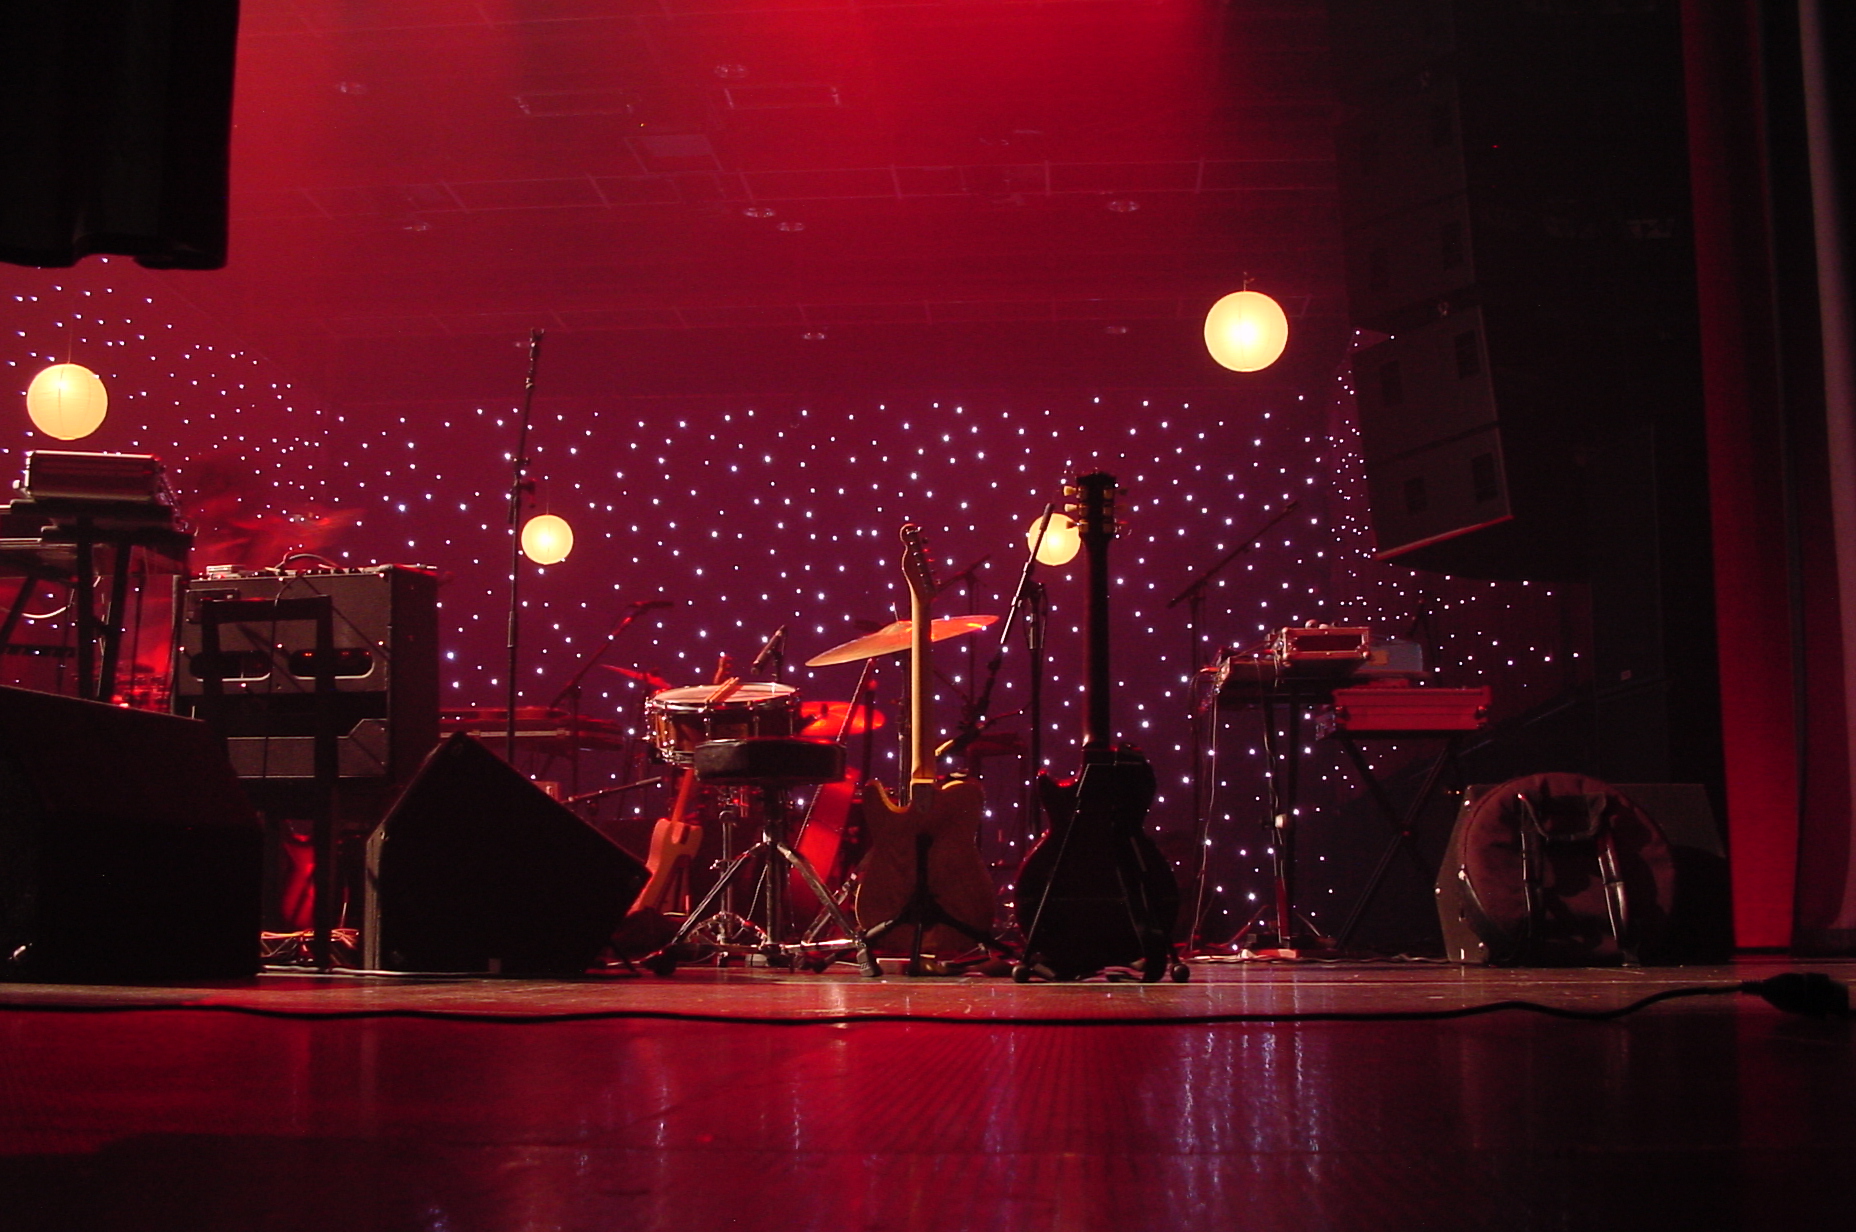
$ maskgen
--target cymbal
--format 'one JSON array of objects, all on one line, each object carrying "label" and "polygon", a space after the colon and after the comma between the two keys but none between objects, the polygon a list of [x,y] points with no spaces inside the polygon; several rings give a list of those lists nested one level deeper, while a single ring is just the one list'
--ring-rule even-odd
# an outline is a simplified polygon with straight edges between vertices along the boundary
[{"label": "cymbal", "polygon": [[856,717],[848,728],[843,725],[853,709],[853,704],[848,702],[814,701],[799,704],[798,711],[802,721],[800,734],[816,737],[836,738],[840,733],[849,736],[882,729],[886,723],[886,718],[881,712],[866,708],[858,708]]},{"label": "cymbal", "polygon": [[[826,666],[873,658],[910,649],[912,642],[912,622],[904,618],[874,632],[832,648],[806,661],[808,667]],[[932,620],[930,628],[930,640],[936,642],[979,631],[996,623],[1000,617],[993,615],[966,615]]]}]

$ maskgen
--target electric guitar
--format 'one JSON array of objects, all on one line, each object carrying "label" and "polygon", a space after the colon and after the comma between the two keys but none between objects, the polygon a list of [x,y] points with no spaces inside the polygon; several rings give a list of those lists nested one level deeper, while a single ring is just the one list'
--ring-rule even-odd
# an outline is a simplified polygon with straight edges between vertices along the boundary
[{"label": "electric guitar", "polygon": [[[990,939],[996,892],[977,845],[984,798],[980,784],[974,778],[937,776],[931,715],[931,603],[938,588],[917,525],[904,525],[902,567],[911,597],[911,771],[899,801],[880,783],[871,784],[864,797],[865,828],[870,847],[861,865],[855,912],[860,928],[874,930],[884,952],[913,953],[918,925],[927,921],[918,949],[924,954],[949,955],[967,951]],[[933,923],[937,913],[950,923]]]},{"label": "electric guitar", "polygon": [[1034,973],[1060,979],[1080,978],[1111,967],[1138,966],[1144,980],[1183,979],[1187,970],[1174,954],[1173,937],[1180,897],[1174,873],[1143,828],[1157,786],[1153,770],[1139,750],[1111,742],[1107,547],[1117,533],[1114,500],[1117,488],[1112,475],[1093,473],[1079,477],[1069,492],[1078,499],[1068,512],[1077,520],[1088,559],[1086,718],[1081,771],[1074,779],[1059,781],[1040,773],[1038,788],[1049,826],[1024,861],[1015,889],[1014,910],[1024,936],[1024,957],[1013,975],[1022,981]]}]

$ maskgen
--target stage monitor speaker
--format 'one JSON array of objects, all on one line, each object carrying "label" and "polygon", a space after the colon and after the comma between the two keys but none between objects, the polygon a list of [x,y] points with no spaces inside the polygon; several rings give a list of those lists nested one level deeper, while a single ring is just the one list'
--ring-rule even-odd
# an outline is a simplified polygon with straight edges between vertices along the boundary
[{"label": "stage monitor speaker", "polygon": [[[234,767],[242,778],[283,782],[312,780],[319,703],[315,690],[315,623],[309,619],[223,619],[218,628],[219,653],[215,662],[205,662],[202,608],[210,600],[277,602],[327,595],[333,604],[334,679],[339,772],[344,780],[404,785],[437,741],[439,700],[436,597],[439,578],[427,569],[385,565],[323,572],[267,572],[180,580],[180,629],[174,669],[174,710],[213,722],[222,729]],[[215,672],[224,680],[216,716],[205,677]]]},{"label": "stage monitor speaker", "polygon": [[90,982],[245,977],[259,968],[261,829],[216,736],[192,719],[11,688],[0,688],[0,978]]},{"label": "stage monitor speaker", "polygon": [[435,749],[369,839],[364,962],[373,969],[516,974],[579,974],[592,965],[648,879],[646,866],[580,819],[472,737],[458,732]]}]

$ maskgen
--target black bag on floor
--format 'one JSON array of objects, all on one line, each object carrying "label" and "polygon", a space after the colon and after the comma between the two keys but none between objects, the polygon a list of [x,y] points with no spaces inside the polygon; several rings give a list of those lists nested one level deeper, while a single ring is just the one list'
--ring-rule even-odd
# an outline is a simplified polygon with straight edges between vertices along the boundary
[{"label": "black bag on floor", "polygon": [[1555,772],[1514,779],[1467,799],[1449,844],[1436,888],[1447,956],[1457,961],[1530,966],[1598,966],[1636,963],[1646,948],[1653,948],[1667,925],[1676,887],[1669,845],[1656,823],[1629,799],[1603,781]]}]

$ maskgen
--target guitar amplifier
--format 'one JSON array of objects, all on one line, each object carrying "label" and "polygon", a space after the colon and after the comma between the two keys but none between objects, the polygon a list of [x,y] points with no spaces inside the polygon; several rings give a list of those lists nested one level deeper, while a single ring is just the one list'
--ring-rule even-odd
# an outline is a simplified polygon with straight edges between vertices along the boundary
[{"label": "guitar amplifier", "polygon": [[[313,780],[315,735],[323,703],[335,709],[340,778],[392,784],[407,783],[438,739],[437,574],[422,568],[386,565],[318,572],[258,572],[178,580],[173,699],[175,712],[216,722],[225,737],[234,770],[245,780]],[[331,600],[334,694],[325,700],[316,695],[316,624],[312,619],[267,617],[264,605],[325,595]],[[219,652],[210,662],[205,654],[205,620],[215,599],[250,603],[256,615],[217,620]],[[223,680],[216,708],[206,683],[212,675]]]}]

